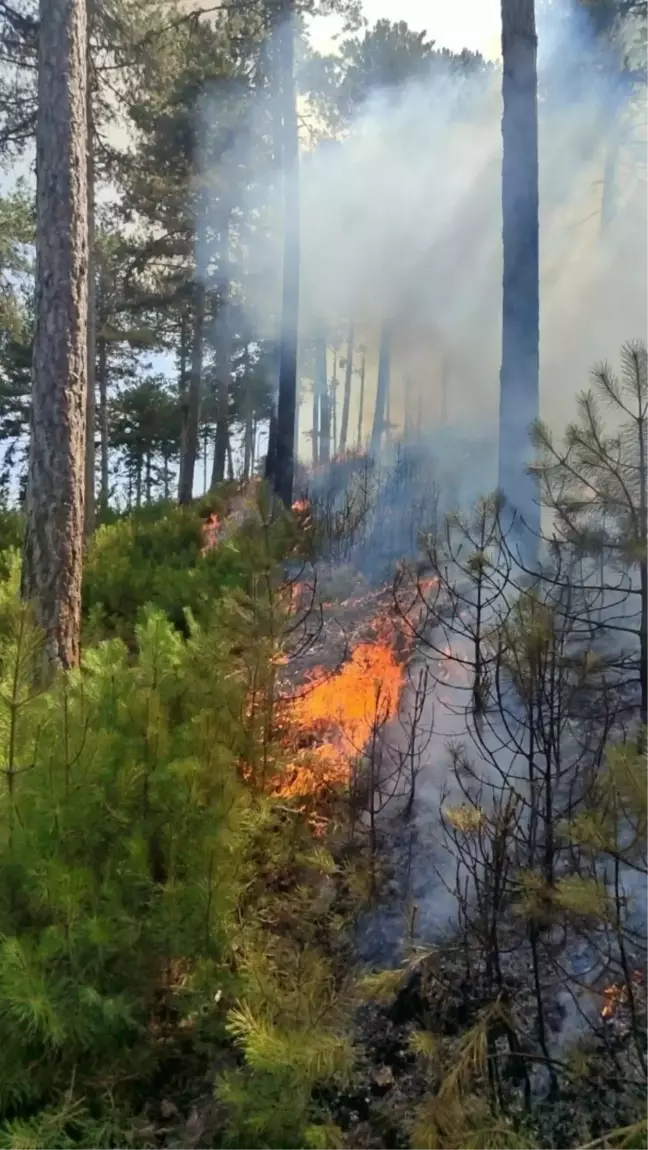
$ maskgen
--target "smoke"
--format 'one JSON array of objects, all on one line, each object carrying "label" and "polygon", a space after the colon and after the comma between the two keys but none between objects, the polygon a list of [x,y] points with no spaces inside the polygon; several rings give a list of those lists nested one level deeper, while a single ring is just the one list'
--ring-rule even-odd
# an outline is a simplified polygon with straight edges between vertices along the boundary
[{"label": "smoke", "polygon": [[[367,347],[366,432],[373,414],[380,324],[387,318],[394,324],[390,417],[401,428],[405,419],[405,382],[422,403],[427,428],[438,426],[442,410],[449,425],[464,430],[496,426],[499,379],[501,308],[501,76],[495,66],[470,76],[440,60],[425,80],[417,79],[399,90],[378,92],[361,108],[342,139],[309,147],[301,161],[301,337],[304,342],[323,324],[344,355],[344,332],[350,317],[357,323],[356,344]],[[595,361],[615,357],[623,340],[644,335],[646,323],[646,224],[642,142],[643,112],[633,107],[631,92],[620,87],[609,61],[593,54],[590,28],[551,6],[539,29],[541,294],[541,414],[557,431],[564,425]],[[248,305],[259,329],[271,330],[278,318],[281,227],[270,227],[246,247],[255,269]],[[304,379],[300,451],[308,455],[308,381]],[[357,421],[358,383],[355,379],[349,425]],[[267,199],[267,170],[254,181]],[[280,223],[279,202],[269,215]],[[483,475],[489,487],[495,476]]]}]

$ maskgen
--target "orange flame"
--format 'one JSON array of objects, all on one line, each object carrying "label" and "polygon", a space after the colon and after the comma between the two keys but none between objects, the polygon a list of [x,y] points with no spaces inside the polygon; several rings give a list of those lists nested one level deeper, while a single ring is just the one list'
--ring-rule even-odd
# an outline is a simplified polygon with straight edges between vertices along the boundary
[{"label": "orange flame", "polygon": [[284,796],[314,794],[327,787],[336,787],[348,782],[352,761],[364,752],[377,730],[397,713],[404,679],[404,670],[397,658],[386,626],[378,626],[376,642],[358,642],[349,659],[336,673],[328,674],[320,668],[311,676],[308,688],[288,702],[286,710],[287,742],[296,748],[293,762],[294,770],[283,776],[277,791]]},{"label": "orange flame", "polygon": [[[602,1019],[609,1020],[613,1020],[618,1014],[621,1009],[628,1003],[629,997],[627,984],[610,984],[603,989],[603,997],[604,1001],[600,1013]],[[630,977],[633,984],[638,987],[642,987],[644,979],[643,972],[639,970],[633,970]]]},{"label": "orange flame", "polygon": [[203,545],[201,553],[203,555],[216,546],[222,529],[222,522],[219,516],[214,512],[209,517],[203,524],[202,530],[203,540]]}]

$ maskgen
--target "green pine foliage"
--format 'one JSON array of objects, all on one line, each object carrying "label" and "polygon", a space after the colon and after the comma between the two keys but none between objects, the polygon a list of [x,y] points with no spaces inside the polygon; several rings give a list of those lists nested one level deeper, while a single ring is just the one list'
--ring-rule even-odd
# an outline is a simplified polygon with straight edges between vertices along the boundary
[{"label": "green pine foliage", "polygon": [[[94,1111],[103,1095],[126,1098],[133,1075],[141,1086],[155,1070],[169,1017],[178,1026],[228,982],[224,965],[238,892],[239,861],[246,836],[246,804],[226,745],[215,745],[207,755],[199,724],[186,703],[192,654],[164,615],[149,609],[136,629],[137,655],[133,660],[119,639],[89,650],[81,673],[59,681],[47,694],[33,694],[28,673],[38,639],[23,609],[17,608],[3,642],[0,708],[3,786],[0,826],[3,865],[0,875],[0,1104],[6,1145],[15,1145],[14,1123],[35,1110],[49,1118],[71,1091]],[[68,1138],[80,1138],[85,1131],[80,1119],[69,1118]],[[228,688],[214,684],[214,705],[225,705]]]},{"label": "green pine foliage", "polygon": [[[166,613],[176,627],[183,629],[187,609],[198,619],[205,619],[215,595],[243,582],[243,566],[234,540],[204,552],[203,526],[209,511],[195,507],[186,508],[163,504],[145,508],[100,527],[91,541],[84,573],[84,607],[90,637],[118,636],[129,641],[132,637],[138,613],[149,603]],[[211,509],[216,510],[219,505],[215,500]]]},{"label": "green pine foliage", "polygon": [[[40,692],[31,678],[40,638],[18,596],[20,569],[17,554],[4,556],[8,577],[0,583],[0,1148],[157,1145],[161,1098],[210,1077],[219,1118],[207,1137],[213,1146],[336,1146],[341,1140],[324,1104],[314,1102],[316,1083],[347,1075],[353,1059],[348,1030],[353,997],[345,924],[326,895],[336,876],[336,863],[297,809],[264,793],[264,765],[282,766],[272,721],[272,703],[286,610],[276,556],[292,544],[285,522],[268,523],[262,505],[235,537],[230,558],[237,580],[205,576],[204,597],[185,595],[184,632],[147,595],[143,577],[122,615],[105,616],[107,628],[126,634],[86,645],[81,668]],[[158,566],[159,581],[148,592],[172,600],[179,556],[198,552],[197,512],[122,521],[100,532],[89,573],[99,601],[105,604],[137,560]],[[119,565],[110,582],[108,554]],[[251,673],[258,691],[249,706]]]}]

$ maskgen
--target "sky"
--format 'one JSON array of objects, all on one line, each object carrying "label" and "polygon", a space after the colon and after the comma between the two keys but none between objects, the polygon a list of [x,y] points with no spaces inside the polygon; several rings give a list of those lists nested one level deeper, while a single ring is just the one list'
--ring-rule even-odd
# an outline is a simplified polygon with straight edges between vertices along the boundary
[{"label": "sky", "polygon": [[[371,26],[379,19],[402,20],[418,31],[426,30],[429,38],[435,41],[438,46],[459,52],[465,47],[492,59],[500,54],[500,0],[363,0],[363,12]],[[331,50],[333,36],[339,31],[340,23],[337,19],[329,18],[316,21],[313,31],[313,43],[320,51]]]}]

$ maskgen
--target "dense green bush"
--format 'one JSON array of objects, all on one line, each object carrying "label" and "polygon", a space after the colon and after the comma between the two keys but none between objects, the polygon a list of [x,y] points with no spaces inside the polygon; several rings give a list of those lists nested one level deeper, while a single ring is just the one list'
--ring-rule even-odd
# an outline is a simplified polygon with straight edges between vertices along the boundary
[{"label": "dense green bush", "polygon": [[[185,1093],[192,1101],[210,1071],[219,1118],[206,1135],[209,1145],[298,1146],[330,1140],[328,1115],[311,1101],[312,1082],[342,1071],[348,1060],[346,963],[337,971],[330,934],[341,932],[327,904],[320,908],[316,893],[331,862],[298,812],[264,794],[255,760],[280,759],[262,709],[271,695],[283,615],[274,598],[278,582],[273,529],[251,527],[228,556],[197,561],[195,518],[179,513],[103,529],[90,572],[97,603],[115,605],[107,621],[133,635],[86,645],[82,668],[42,692],[32,688],[31,671],[39,637],[18,597],[19,557],[6,554],[9,578],[0,583],[0,1148],[159,1145],[160,1103]],[[189,613],[184,636],[159,609],[160,597],[203,614],[201,625]],[[191,580],[182,582],[181,554],[208,569],[198,598]],[[153,597],[142,574],[158,566]],[[248,707],[250,673],[255,678],[255,706]],[[135,592],[123,603],[136,567]],[[142,607],[140,601],[157,596],[158,606]],[[284,527],[275,530],[283,548]],[[321,1017],[323,995],[330,1007]]]},{"label": "dense green bush", "polygon": [[242,584],[244,577],[244,566],[233,539],[204,553],[203,527],[208,514],[207,508],[161,505],[148,508],[98,528],[90,544],[84,574],[84,606],[88,633],[92,636],[116,635],[130,640],[138,615],[143,606],[152,605],[165,612],[177,628],[184,629],[187,608],[198,619],[205,618],[213,598],[224,590]]},{"label": "dense green bush", "polygon": [[[208,738],[190,703],[192,644],[187,645],[161,614],[148,610],[137,630],[138,655],[133,660],[118,639],[88,651],[82,672],[60,681],[47,693],[32,694],[28,671],[36,639],[24,609],[18,608],[2,647],[1,719],[4,785],[0,813],[0,1106],[4,1145],[26,1145],[25,1137],[37,1138],[37,1144],[112,1144],[112,1138],[92,1125],[106,1122],[106,1098],[134,1105],[159,1062],[165,1026],[186,1021],[227,982],[225,965],[244,852],[248,803],[235,774],[232,748]],[[210,686],[215,711],[235,707],[236,683],[219,677]]]}]

